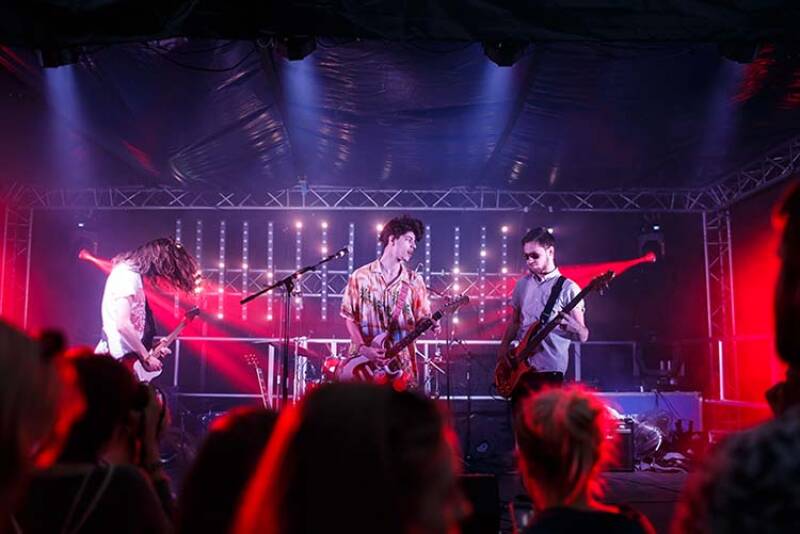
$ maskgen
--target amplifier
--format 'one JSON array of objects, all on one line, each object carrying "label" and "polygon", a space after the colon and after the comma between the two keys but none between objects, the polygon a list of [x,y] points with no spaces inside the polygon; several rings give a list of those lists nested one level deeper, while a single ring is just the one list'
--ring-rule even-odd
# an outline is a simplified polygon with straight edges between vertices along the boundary
[{"label": "amplifier", "polygon": [[633,471],[635,467],[634,454],[634,434],[635,422],[631,417],[615,420],[615,426],[613,429],[613,435],[609,435],[608,439],[616,441],[616,460],[609,468],[610,471]]}]

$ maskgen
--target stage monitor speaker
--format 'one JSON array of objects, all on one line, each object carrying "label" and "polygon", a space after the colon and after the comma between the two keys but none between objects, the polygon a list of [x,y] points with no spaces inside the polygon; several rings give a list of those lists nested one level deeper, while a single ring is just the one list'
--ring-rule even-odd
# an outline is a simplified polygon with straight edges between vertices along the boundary
[{"label": "stage monitor speaker", "polygon": [[466,474],[459,477],[460,486],[465,496],[470,503],[472,512],[469,517],[461,523],[461,534],[482,534],[500,531],[500,508],[498,483],[494,474]]},{"label": "stage monitor speaker", "polygon": [[617,461],[610,466],[610,471],[632,471],[635,469],[634,450],[634,429],[635,421],[630,418],[615,420],[615,426],[613,431],[617,436],[609,436],[609,439],[616,437],[616,457]]}]

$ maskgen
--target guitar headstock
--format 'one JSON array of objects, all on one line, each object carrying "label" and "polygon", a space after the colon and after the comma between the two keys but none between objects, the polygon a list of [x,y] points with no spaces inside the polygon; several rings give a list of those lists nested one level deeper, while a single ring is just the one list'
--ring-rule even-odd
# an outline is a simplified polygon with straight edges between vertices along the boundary
[{"label": "guitar headstock", "polygon": [[435,313],[433,315],[433,320],[439,320],[445,313],[449,313],[461,306],[468,304],[470,298],[466,295],[461,295],[451,299],[445,304]]},{"label": "guitar headstock", "polygon": [[249,354],[242,355],[245,361],[249,366],[258,367],[259,367],[259,363],[257,354],[253,353],[249,353]]},{"label": "guitar headstock", "polygon": [[593,290],[598,291],[601,295],[607,290],[610,283],[615,277],[616,275],[613,270],[609,270],[604,273],[596,277],[591,281],[589,285]]},{"label": "guitar headstock", "polygon": [[184,321],[189,322],[196,318],[200,313],[200,308],[196,306],[186,311],[184,315]]}]

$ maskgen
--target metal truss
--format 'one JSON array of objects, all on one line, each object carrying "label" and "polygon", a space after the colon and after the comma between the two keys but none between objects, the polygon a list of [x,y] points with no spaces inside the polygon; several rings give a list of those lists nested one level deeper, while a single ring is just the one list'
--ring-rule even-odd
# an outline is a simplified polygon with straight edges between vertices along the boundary
[{"label": "metal truss", "polygon": [[0,266],[0,315],[26,329],[28,318],[28,311],[31,250],[34,210],[29,208],[21,209],[15,206],[7,205],[3,213],[2,254]]},{"label": "metal truss", "polygon": [[[478,302],[481,297],[478,273],[460,272],[458,276],[458,289],[454,285],[453,274],[445,271],[431,272],[430,287],[439,293],[468,295]],[[516,279],[512,275],[497,273],[485,273],[483,300],[503,300],[507,297],[505,288]],[[326,297],[331,298],[342,298],[349,276],[346,271],[338,271],[328,270],[326,280]],[[300,285],[301,297],[318,298],[322,297],[323,277],[321,272],[310,272],[303,275]],[[225,283],[224,290],[226,294],[237,296],[243,295],[243,272],[239,269],[230,269],[225,271]],[[267,277],[267,269],[250,269],[248,277],[248,289],[246,293],[253,293],[263,289],[272,282]],[[219,269],[202,269],[203,276],[209,279],[216,280],[219,274]],[[292,274],[288,270],[278,270],[275,274],[278,278]]]},{"label": "metal truss", "polygon": [[210,191],[193,191],[175,188],[97,188],[76,190],[60,189],[40,189],[29,186],[15,186],[5,195],[17,206],[38,209],[154,210],[161,209],[268,210],[362,210],[385,211],[392,210],[415,211],[486,211],[665,212],[699,212],[718,208],[716,198],[703,190],[696,189],[674,190],[652,189],[608,191],[518,191],[483,188],[473,189],[462,187],[422,190],[398,189],[376,189],[356,187],[301,186],[269,192],[249,193]]},{"label": "metal truss", "polygon": [[[723,361],[723,353],[727,353],[729,349],[735,352],[736,344],[726,342],[735,338],[736,332],[735,310],[734,305],[731,218],[728,210],[720,210],[702,214],[703,228],[707,301],[707,325],[709,340],[709,354],[713,355],[716,351],[718,357],[719,389],[720,399],[725,397],[725,375]],[[732,376],[734,389],[738,382],[737,377]],[[731,366],[735,370],[737,366]]]},{"label": "metal truss", "polygon": [[726,208],[789,177],[796,171],[800,157],[800,135],[775,148],[759,159],[724,177],[715,184],[708,188],[708,194],[713,197],[720,208]]}]

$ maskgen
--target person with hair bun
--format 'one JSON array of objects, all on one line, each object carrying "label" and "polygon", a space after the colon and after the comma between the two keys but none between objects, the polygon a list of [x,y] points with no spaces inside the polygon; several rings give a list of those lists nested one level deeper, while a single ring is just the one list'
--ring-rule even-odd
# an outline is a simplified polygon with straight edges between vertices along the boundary
[{"label": "person with hair bun", "polygon": [[589,532],[653,533],[654,529],[646,518],[631,508],[606,505],[601,502],[603,490],[600,474],[612,461],[614,449],[610,438],[612,426],[609,412],[604,403],[587,390],[574,386],[563,388],[551,388],[522,399],[514,415],[514,425],[517,441],[519,468],[526,488],[533,501],[536,512],[533,523],[525,530],[525,534]]}]

